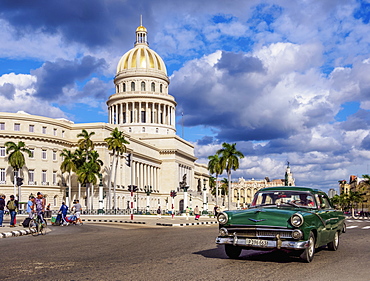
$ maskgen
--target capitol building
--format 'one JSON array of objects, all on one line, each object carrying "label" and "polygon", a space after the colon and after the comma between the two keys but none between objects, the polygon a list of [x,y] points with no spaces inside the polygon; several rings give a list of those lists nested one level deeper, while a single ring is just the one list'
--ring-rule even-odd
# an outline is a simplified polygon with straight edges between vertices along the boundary
[{"label": "capitol building", "polygon": [[[209,175],[206,165],[197,163],[192,144],[176,135],[175,121],[176,102],[174,97],[169,94],[169,79],[167,75],[166,66],[161,57],[154,51],[149,48],[146,28],[141,25],[136,29],[136,41],[134,47],[122,56],[118,64],[116,75],[114,79],[115,93],[108,98],[108,123],[89,123],[77,124],[65,119],[57,119],[27,114],[26,112],[10,113],[0,112],[0,192],[8,196],[19,192],[14,187],[14,172],[7,160],[5,144],[8,141],[18,142],[23,141],[32,153],[31,157],[25,154],[26,164],[20,172],[23,182],[21,189],[20,200],[25,202],[30,194],[35,194],[39,191],[43,192],[52,209],[57,209],[66,198],[68,204],[75,199],[79,199],[83,206],[87,207],[87,188],[78,184],[76,175],[72,174],[71,194],[67,195],[68,173],[62,173],[60,168],[63,160],[60,154],[65,148],[73,152],[77,147],[78,135],[84,129],[88,132],[95,132],[91,139],[104,164],[102,168],[102,187],[105,199],[99,198],[98,186],[93,187],[91,209],[99,209],[99,204],[108,210],[108,181],[111,162],[113,157],[104,140],[116,128],[123,132],[127,142],[127,151],[131,156],[131,166],[126,165],[127,154],[123,154],[118,161],[118,170],[115,180],[116,197],[115,208],[122,210],[127,208],[133,200],[127,186],[134,185],[139,188],[135,198],[135,208],[142,210],[148,205],[152,211],[160,206],[163,210],[170,209],[171,201],[170,190],[178,191],[173,203],[175,210],[183,210],[186,205],[203,206],[205,195],[203,189],[207,190],[206,199],[212,205],[212,196],[208,193]],[[179,189],[180,182],[185,183],[188,188],[189,200],[184,195],[183,190]],[[150,187],[152,192],[148,195],[145,191]]]}]

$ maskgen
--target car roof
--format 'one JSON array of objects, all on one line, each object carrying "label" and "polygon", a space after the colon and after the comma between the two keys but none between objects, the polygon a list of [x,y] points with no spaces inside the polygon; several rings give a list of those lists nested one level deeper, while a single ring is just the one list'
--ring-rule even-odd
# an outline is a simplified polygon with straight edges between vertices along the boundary
[{"label": "car roof", "polygon": [[269,187],[258,190],[261,191],[303,191],[315,193],[323,193],[321,190],[317,189],[315,189],[307,187],[288,186],[287,186],[278,186],[274,187]]}]

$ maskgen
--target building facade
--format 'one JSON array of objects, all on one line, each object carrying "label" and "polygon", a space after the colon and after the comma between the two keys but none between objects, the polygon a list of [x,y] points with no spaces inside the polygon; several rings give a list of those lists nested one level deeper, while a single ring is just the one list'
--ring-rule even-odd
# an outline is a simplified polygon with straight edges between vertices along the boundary
[{"label": "building facade", "polygon": [[[64,200],[71,201],[77,198],[88,209],[98,209],[102,199],[104,208],[108,209],[108,181],[112,156],[104,140],[116,127],[124,133],[125,138],[128,142],[127,151],[131,157],[131,166],[126,165],[126,153],[118,158],[117,173],[114,179],[116,194],[112,199],[114,209],[127,209],[131,201],[135,201],[135,209],[143,210],[149,207],[152,211],[160,206],[164,209],[168,209],[171,202],[170,195],[171,189],[178,192],[174,200],[175,210],[180,210],[189,205],[203,205],[203,196],[199,191],[199,183],[209,182],[207,166],[197,163],[194,154],[194,145],[176,135],[175,120],[176,100],[168,93],[169,80],[164,62],[158,54],[149,48],[146,28],[140,25],[136,31],[136,41],[133,49],[124,54],[118,64],[115,79],[115,93],[107,100],[108,112],[108,123],[94,123],[76,124],[64,119],[55,119],[32,115],[23,112],[13,113],[0,113],[0,192],[8,195],[16,193],[22,201],[26,201],[29,195],[42,191],[53,208],[57,208]],[[102,171],[102,187],[104,196],[100,199],[98,186],[93,187],[91,206],[87,206],[87,187],[80,186],[74,173],[72,176],[71,195],[67,194],[68,174],[61,173],[60,167],[63,160],[60,155],[63,149],[74,151],[77,147],[78,135],[83,130],[96,133],[91,138],[104,164]],[[14,187],[14,173],[8,163],[4,144],[8,141],[23,141],[33,153],[32,158],[25,155],[26,164],[18,176],[24,179],[20,195]],[[185,177],[191,201],[184,199],[183,190],[178,188]],[[131,184],[139,187],[134,199],[128,189]],[[213,201],[208,195],[206,200]],[[152,191],[148,195],[147,190]]]},{"label": "building facade", "polygon": [[244,178],[239,178],[238,182],[232,183],[231,187],[233,194],[232,199],[234,205],[238,208],[246,208],[250,204],[251,204],[254,197],[258,190],[268,187],[282,186],[286,185],[287,186],[295,186],[295,180],[291,171],[289,164],[288,165],[285,174],[285,179],[275,179],[271,180],[267,177],[262,180],[257,180],[253,179],[249,180],[245,180]]}]

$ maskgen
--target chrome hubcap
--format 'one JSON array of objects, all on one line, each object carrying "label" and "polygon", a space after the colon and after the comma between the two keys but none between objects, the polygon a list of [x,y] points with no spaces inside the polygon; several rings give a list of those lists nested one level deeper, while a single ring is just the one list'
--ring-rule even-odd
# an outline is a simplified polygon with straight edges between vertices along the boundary
[{"label": "chrome hubcap", "polygon": [[309,239],[309,243],[308,252],[309,256],[312,257],[314,252],[314,239],[312,237]]}]

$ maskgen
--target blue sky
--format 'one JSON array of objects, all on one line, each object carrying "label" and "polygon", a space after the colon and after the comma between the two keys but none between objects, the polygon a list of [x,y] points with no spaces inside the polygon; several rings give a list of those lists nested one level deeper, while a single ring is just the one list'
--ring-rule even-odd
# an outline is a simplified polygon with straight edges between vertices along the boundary
[{"label": "blue sky", "polygon": [[247,179],[283,178],[287,159],[298,185],[315,186],[325,190],[338,187],[338,180],[347,179],[350,174],[359,175],[369,173],[370,159],[370,36],[370,1],[341,0],[325,1],[318,0],[302,1],[279,0],[263,1],[190,0],[186,1],[159,0],[153,1],[146,0],[128,1],[108,0],[22,1],[2,0],[0,4],[0,111],[7,112],[25,111],[31,114],[67,118],[77,123],[107,121],[106,99],[114,93],[113,80],[117,64],[121,56],[132,47],[135,40],[135,31],[143,14],[143,24],[148,30],[149,44],[165,61],[171,82],[169,91],[177,101],[177,132],[195,145],[195,153],[201,163],[207,163],[207,156],[214,154],[223,142],[235,142],[246,157],[240,161],[240,169],[233,173],[233,180],[243,177]]}]

